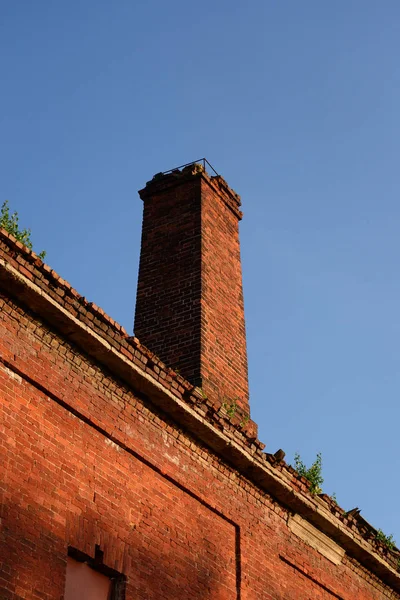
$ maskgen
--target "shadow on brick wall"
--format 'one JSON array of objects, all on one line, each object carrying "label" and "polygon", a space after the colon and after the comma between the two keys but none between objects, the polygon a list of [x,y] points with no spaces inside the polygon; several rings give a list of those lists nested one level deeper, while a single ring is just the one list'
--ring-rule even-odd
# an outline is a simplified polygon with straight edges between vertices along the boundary
[{"label": "shadow on brick wall", "polygon": [[[239,598],[236,588],[234,564],[223,564],[216,562],[214,551],[206,540],[192,548],[182,548],[182,541],[171,538],[168,546],[156,536],[158,532],[149,530],[146,534],[133,531],[129,540],[119,541],[119,548],[106,547],[116,539],[112,529],[103,529],[101,535],[104,545],[105,564],[127,576],[125,600],[231,600]],[[34,499],[30,500],[24,496],[21,500],[23,505],[5,503],[0,506],[1,525],[0,544],[0,600],[19,600],[23,598],[62,600],[64,593],[68,545],[65,534],[66,529],[57,515],[50,516],[51,510],[40,507]],[[93,532],[98,526],[98,522],[92,521],[91,526],[80,534],[89,538],[86,549],[94,546]],[[117,557],[120,547],[123,553]]]}]

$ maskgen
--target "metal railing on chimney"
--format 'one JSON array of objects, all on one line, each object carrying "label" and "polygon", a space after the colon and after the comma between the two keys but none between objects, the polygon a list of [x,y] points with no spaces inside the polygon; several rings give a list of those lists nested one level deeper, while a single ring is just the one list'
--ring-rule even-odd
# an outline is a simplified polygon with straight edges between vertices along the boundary
[{"label": "metal railing on chimney", "polygon": [[201,164],[206,172],[208,167],[216,177],[220,175],[217,172],[205,157],[200,159],[196,160],[174,168],[163,172],[162,174],[164,175],[172,173],[176,171],[179,171],[184,168],[193,165],[197,164]]}]

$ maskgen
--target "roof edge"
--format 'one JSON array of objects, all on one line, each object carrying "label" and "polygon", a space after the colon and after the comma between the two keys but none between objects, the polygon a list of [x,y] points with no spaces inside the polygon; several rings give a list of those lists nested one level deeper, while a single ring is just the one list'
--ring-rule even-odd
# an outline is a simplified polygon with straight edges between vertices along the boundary
[{"label": "roof edge", "polygon": [[[254,435],[251,424],[246,432],[240,431],[238,426],[231,423],[220,414],[218,406],[201,396],[194,387],[167,367],[135,338],[129,337],[125,330],[95,305],[81,296],[33,253],[4,231],[0,229],[0,283],[9,295],[25,305],[44,321],[50,324],[68,340],[72,342],[135,390],[145,395],[152,402],[262,490],[270,494],[283,505],[304,518],[342,546],[350,556],[356,559],[395,591],[400,592],[400,575],[389,563],[396,564],[399,551],[387,552],[379,543],[371,544],[372,537],[366,538],[358,528],[356,519],[347,517],[324,496],[314,496],[309,493],[306,480],[298,476],[295,470],[284,463],[274,464],[273,458],[263,452],[264,446]],[[67,292],[69,302],[62,306]],[[8,250],[5,256],[4,245]]]}]

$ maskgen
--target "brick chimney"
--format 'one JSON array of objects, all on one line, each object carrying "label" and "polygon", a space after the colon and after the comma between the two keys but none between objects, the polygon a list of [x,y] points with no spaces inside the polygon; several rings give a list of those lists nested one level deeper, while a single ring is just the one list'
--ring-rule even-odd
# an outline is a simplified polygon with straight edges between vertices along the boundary
[{"label": "brick chimney", "polygon": [[209,398],[224,402],[229,406],[236,404],[241,414],[249,415],[249,401],[246,345],[238,223],[242,216],[240,209],[240,198],[219,175],[210,176],[201,165],[194,163],[182,169],[156,175],[139,194],[144,202],[144,211],[135,321],[135,334],[141,342],[157,355],[169,366],[174,368],[193,384],[200,387]]}]

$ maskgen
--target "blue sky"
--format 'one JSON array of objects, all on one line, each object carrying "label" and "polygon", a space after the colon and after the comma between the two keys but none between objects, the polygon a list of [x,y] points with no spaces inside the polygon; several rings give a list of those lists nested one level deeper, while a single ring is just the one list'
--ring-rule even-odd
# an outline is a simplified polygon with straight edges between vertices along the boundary
[{"label": "blue sky", "polygon": [[248,3],[219,0],[190,3],[181,1],[71,0],[67,3],[23,0],[0,3],[0,120],[1,202],[8,198],[22,225],[31,227],[36,250],[47,249],[47,262],[90,300],[132,331],[139,253],[142,205],[136,193],[154,173],[205,156],[242,197],[244,214],[241,233],[252,413],[268,452],[283,447],[290,463],[296,450],[308,464],[322,451],[326,493],[336,492],[339,503],[347,510],[359,505],[365,518],[400,541],[400,520],[398,512],[400,457],[399,423],[400,411],[400,171],[399,167],[400,143],[400,5],[397,0],[339,0],[335,2],[255,0]]}]

